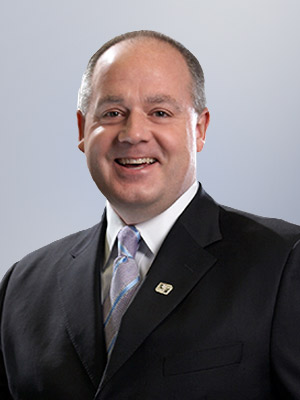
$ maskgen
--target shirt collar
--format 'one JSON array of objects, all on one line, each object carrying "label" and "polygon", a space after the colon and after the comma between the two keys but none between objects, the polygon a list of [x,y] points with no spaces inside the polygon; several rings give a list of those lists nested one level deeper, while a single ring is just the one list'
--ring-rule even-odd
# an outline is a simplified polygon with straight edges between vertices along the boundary
[{"label": "shirt collar", "polygon": [[[197,181],[195,181],[186,192],[181,195],[170,207],[160,214],[147,221],[137,224],[136,227],[139,231],[144,241],[155,257],[164,240],[177,219],[188,205],[196,194],[199,185]],[[107,260],[115,242],[118,232],[125,224],[116,213],[110,203],[107,200],[106,205],[107,226],[106,235],[106,250],[107,248],[106,260]]]}]

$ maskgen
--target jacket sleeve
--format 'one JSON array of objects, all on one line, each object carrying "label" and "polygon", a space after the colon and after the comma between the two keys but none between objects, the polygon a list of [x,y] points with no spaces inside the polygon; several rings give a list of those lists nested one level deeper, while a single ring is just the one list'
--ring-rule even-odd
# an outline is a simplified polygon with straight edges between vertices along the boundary
[{"label": "jacket sleeve", "polygon": [[274,380],[275,398],[300,400],[300,240],[297,241],[289,255],[281,280],[274,315],[271,342],[271,360]]},{"label": "jacket sleeve", "polygon": [[14,400],[10,393],[8,383],[8,378],[6,373],[4,356],[3,355],[3,350],[2,335],[4,327],[2,323],[2,313],[4,304],[6,289],[11,275],[14,268],[14,265],[6,274],[3,279],[0,286],[0,311],[1,315],[0,324],[0,400]]}]

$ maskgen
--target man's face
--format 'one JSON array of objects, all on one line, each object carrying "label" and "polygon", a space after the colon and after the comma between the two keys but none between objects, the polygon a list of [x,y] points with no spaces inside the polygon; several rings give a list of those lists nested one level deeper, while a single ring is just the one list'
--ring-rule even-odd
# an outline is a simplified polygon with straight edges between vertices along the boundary
[{"label": "man's face", "polygon": [[122,219],[128,224],[138,223],[153,217],[166,209],[189,188],[196,178],[196,152],[202,149],[209,120],[209,114],[206,108],[200,116],[194,111],[191,90],[191,76],[182,55],[168,44],[154,39],[144,39],[122,42],[107,50],[97,62],[92,79],[92,94],[88,111],[85,117],[78,111],[79,139],[79,148],[85,152],[90,173],[98,187]]}]

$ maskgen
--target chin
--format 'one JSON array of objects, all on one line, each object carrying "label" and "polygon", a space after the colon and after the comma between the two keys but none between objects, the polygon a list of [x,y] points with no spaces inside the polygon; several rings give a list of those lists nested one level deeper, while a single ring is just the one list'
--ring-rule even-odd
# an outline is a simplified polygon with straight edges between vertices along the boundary
[{"label": "chin", "polygon": [[160,198],[156,196],[152,195],[152,196],[147,195],[144,193],[134,193],[131,191],[127,197],[127,195],[123,196],[118,195],[110,200],[111,204],[114,204],[119,208],[131,210],[135,210],[134,209],[138,212],[138,210],[145,209],[149,207],[151,208],[155,204],[159,202]]},{"label": "chin", "polygon": [[120,198],[119,197],[118,202],[122,207],[122,205],[129,208],[137,208],[137,209],[150,206],[157,201],[155,198],[150,198],[148,195],[148,197],[136,195],[134,196],[130,195],[129,197],[124,198]]}]

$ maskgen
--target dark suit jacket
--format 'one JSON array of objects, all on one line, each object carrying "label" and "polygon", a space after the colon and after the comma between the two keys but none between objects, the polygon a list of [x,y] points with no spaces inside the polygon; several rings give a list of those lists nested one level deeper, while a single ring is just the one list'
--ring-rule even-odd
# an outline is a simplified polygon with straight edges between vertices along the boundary
[{"label": "dark suit jacket", "polygon": [[[112,356],[107,366],[100,300],[100,272],[105,231],[105,219],[97,226],[55,242],[25,257],[9,271],[2,283],[1,362],[1,399],[44,400],[135,399],[220,399],[224,400],[245,399],[300,399],[300,227],[277,220],[260,218],[218,205],[200,188],[198,193],[170,231],[153,264],[142,287],[124,316]],[[159,282],[171,283],[174,288],[169,295],[161,295],[154,290]]]}]

